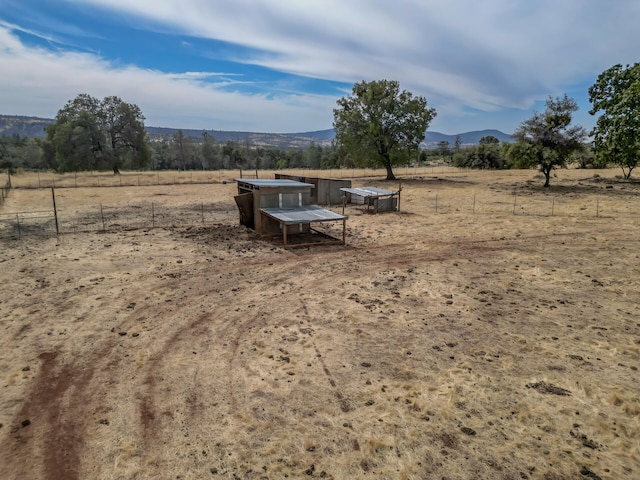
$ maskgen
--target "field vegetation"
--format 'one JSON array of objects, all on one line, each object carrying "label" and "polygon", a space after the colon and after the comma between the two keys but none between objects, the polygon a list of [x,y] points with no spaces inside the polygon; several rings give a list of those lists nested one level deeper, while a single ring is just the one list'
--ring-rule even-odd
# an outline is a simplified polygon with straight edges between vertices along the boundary
[{"label": "field vegetation", "polygon": [[[67,175],[55,192],[67,220],[105,203],[124,207],[158,201],[167,207],[202,202],[218,206],[206,221],[160,228],[120,226],[106,231],[0,239],[0,479],[82,479],[178,478],[182,479],[383,478],[412,479],[634,479],[640,477],[640,401],[637,384],[640,361],[640,224],[638,220],[639,184],[619,177],[619,170],[559,170],[547,189],[542,175],[531,170],[394,170],[402,182],[401,212],[372,215],[347,205],[347,245],[284,250],[279,239],[261,239],[239,224],[232,171],[204,183],[187,181],[136,183],[133,175],[108,176],[117,184],[97,187],[89,175]],[[0,211],[37,210],[50,203],[49,179],[32,173],[13,177],[14,185]],[[396,189],[399,183],[382,181],[384,173],[342,169],[331,173],[355,177],[353,185]]]}]

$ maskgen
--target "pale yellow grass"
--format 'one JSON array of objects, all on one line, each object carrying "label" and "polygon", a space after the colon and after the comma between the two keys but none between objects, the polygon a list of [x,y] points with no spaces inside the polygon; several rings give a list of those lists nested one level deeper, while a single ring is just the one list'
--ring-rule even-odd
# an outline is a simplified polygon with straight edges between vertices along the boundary
[{"label": "pale yellow grass", "polygon": [[[535,172],[402,172],[402,213],[370,215],[348,205],[348,246],[284,251],[277,241],[262,241],[238,224],[233,183],[58,189],[62,209],[72,216],[101,203],[165,202],[168,206],[204,201],[219,204],[218,217],[205,225],[28,238],[3,242],[0,260],[0,373],[0,478],[93,479],[155,478],[214,479],[348,478],[449,479],[636,479],[640,474],[640,402],[637,385],[640,362],[640,312],[638,184],[616,180],[617,171],[561,170],[548,190]],[[49,200],[50,190],[16,189],[1,209],[38,209]],[[397,188],[398,183],[356,176],[355,184]]]}]

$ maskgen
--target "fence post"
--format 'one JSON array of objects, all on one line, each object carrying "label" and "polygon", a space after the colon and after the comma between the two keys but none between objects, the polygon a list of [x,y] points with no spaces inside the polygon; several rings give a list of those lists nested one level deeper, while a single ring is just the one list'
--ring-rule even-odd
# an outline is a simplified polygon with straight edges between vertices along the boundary
[{"label": "fence post", "polygon": [[552,203],[551,216],[554,216],[555,198],[556,197],[552,197]]},{"label": "fence post", "polygon": [[155,217],[154,204],[153,201],[151,205],[152,209],[152,227],[155,227]]},{"label": "fence post", "polygon": [[472,213],[476,214],[475,213],[476,198],[476,194],[474,192],[473,199],[473,206]]},{"label": "fence post", "polygon": [[438,196],[436,193],[435,200],[435,211],[437,214],[438,210]]},{"label": "fence post", "polygon": [[57,211],[55,196],[54,187],[51,188],[52,195],[53,207],[55,223],[56,233],[57,237],[59,234],[59,229]]},{"label": "fence post", "polygon": [[512,214],[516,215],[515,214],[516,208],[517,195],[514,195],[514,200]]},{"label": "fence post", "polygon": [[204,204],[202,201],[201,208],[201,214],[202,224],[204,225],[205,221],[204,223]]},{"label": "fence post", "polygon": [[599,199],[596,199],[596,217],[599,217]]},{"label": "fence post", "polygon": [[102,221],[103,231],[106,231],[105,224],[104,216],[103,211],[103,206],[101,202],[100,207],[101,219]]}]

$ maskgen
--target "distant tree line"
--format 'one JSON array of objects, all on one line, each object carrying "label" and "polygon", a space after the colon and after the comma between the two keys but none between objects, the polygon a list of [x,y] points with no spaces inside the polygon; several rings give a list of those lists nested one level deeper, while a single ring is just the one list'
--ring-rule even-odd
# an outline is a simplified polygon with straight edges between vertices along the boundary
[{"label": "distant tree line", "polygon": [[380,165],[387,170],[387,179],[394,179],[393,165],[425,164],[436,158],[458,167],[485,169],[520,168],[538,168],[544,175],[548,187],[552,171],[572,163],[584,168],[614,165],[621,167],[625,178],[629,178],[640,157],[640,63],[630,66],[615,65],[601,74],[589,91],[592,115],[600,114],[591,135],[593,141],[587,142],[587,132],[582,126],[572,124],[573,115],[578,108],[574,100],[566,96],[547,99],[545,112],[536,112],[519,126],[514,135],[515,143],[501,143],[493,136],[482,137],[478,145],[463,148],[458,137],[453,146],[444,140],[431,150],[419,149],[427,128],[436,115],[435,109],[427,107],[427,100],[399,88],[398,82],[386,80],[356,83],[350,96],[339,99],[334,114],[335,141],[330,147],[311,144],[305,148],[289,149],[265,147],[230,141],[221,144],[205,131],[200,138],[188,137],[181,129],[171,136],[148,136],[144,127],[144,117],[139,107],[112,96],[99,100],[83,93],[67,103],[57,114],[55,123],[47,125],[47,137],[43,139],[0,135],[0,169],[48,169],[62,172],[88,170],[152,169],[207,170],[226,169],[345,168]]}]

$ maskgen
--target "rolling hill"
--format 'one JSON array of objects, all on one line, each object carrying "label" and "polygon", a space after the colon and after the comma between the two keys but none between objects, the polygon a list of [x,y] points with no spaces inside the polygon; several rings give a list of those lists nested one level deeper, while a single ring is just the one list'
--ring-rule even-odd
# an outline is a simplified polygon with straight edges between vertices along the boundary
[{"label": "rolling hill", "polygon": [[[334,133],[333,129],[308,132],[288,133],[266,133],[234,131],[187,129],[182,129],[183,133],[189,137],[200,139],[204,131],[218,142],[225,143],[229,141],[252,144],[256,146],[284,148],[305,148],[312,143],[324,146],[330,145],[334,138]],[[28,137],[45,137],[45,126],[55,121],[51,119],[25,116],[0,115],[0,135],[8,136],[17,135]],[[452,146],[459,135],[462,146],[476,145],[482,137],[491,135],[502,141],[511,142],[513,137],[498,130],[481,130],[449,135],[433,131],[427,131],[423,144],[423,148],[435,148],[439,142],[447,141]],[[153,127],[147,126],[146,130],[153,141],[171,137],[180,129],[176,128]]]}]

